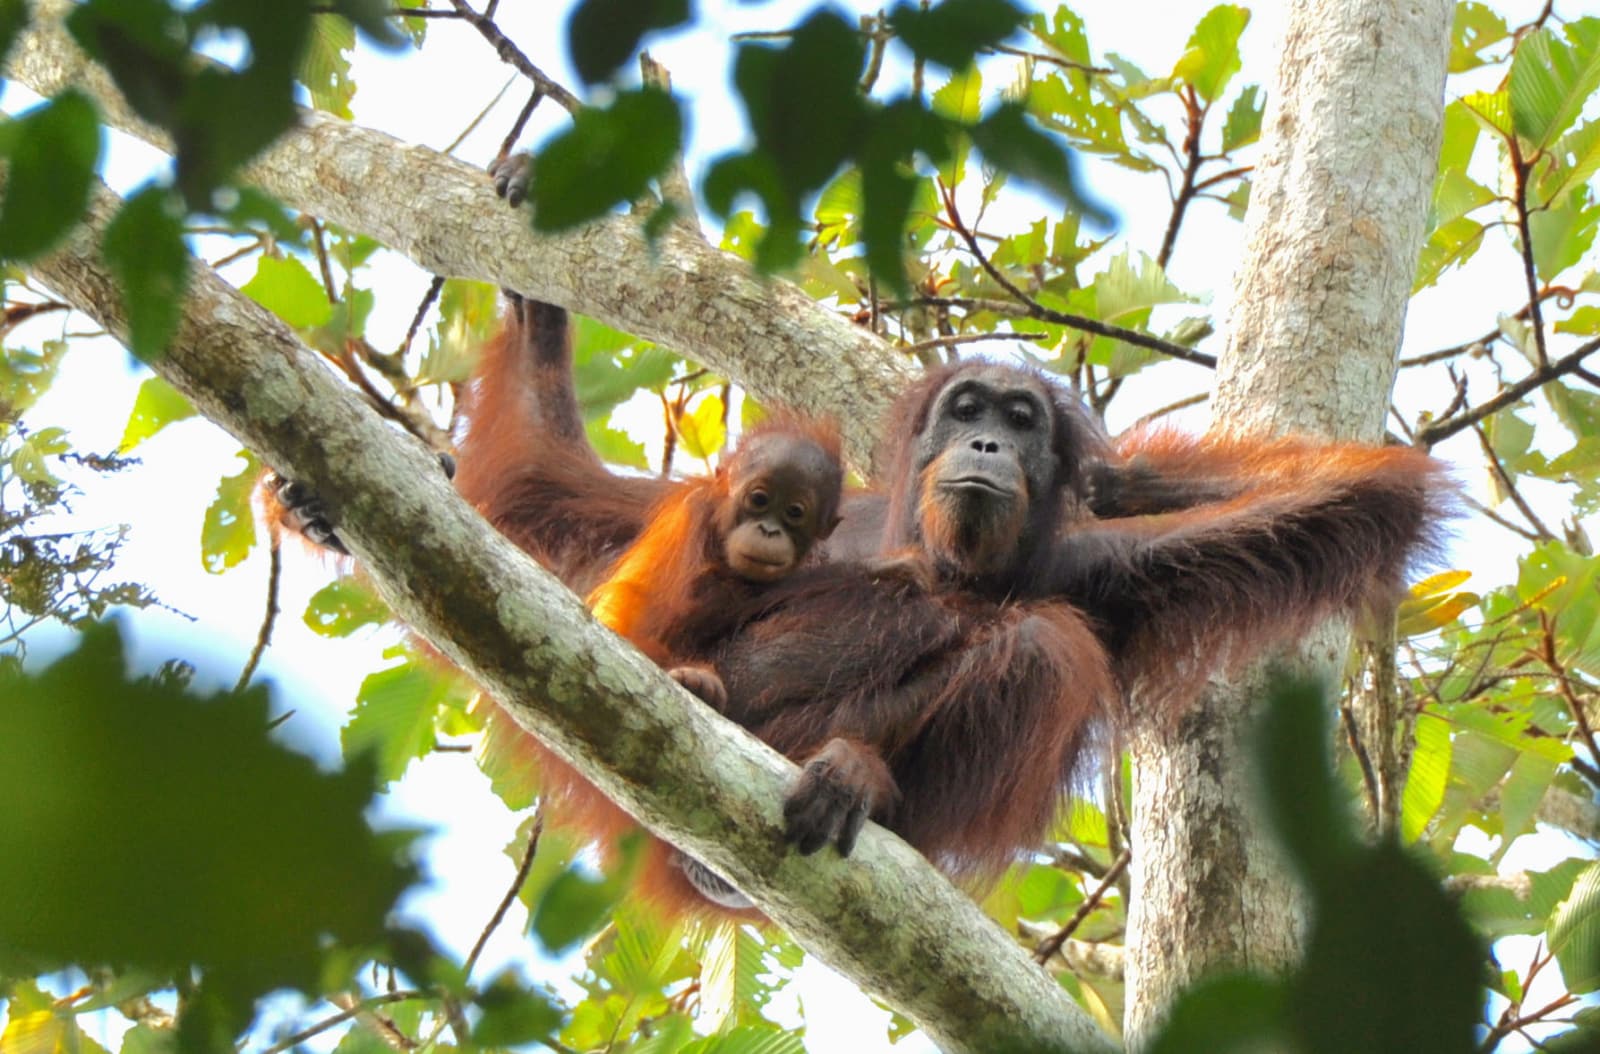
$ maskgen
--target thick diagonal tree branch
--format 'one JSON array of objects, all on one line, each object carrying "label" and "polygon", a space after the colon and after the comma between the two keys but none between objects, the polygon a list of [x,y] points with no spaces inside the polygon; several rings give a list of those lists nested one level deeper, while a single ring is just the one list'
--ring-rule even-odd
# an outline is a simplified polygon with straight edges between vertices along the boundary
[{"label": "thick diagonal tree branch", "polygon": [[[949,1051],[1035,1050],[1110,1051],[1113,1047],[1082,1010],[999,929],[901,840],[875,827],[863,837],[852,860],[798,857],[783,846],[779,801],[794,770],[783,758],[688,696],[651,664],[594,621],[574,596],[492,529],[456,495],[423,446],[385,425],[303,347],[285,326],[197,261],[179,335],[155,369],[206,414],[265,459],[324,494],[345,538],[395,610],[595,783],[662,834],[729,877],[816,954],[911,1017]],[[85,222],[63,247],[30,269],[37,278],[119,337],[127,328],[116,283],[97,256],[102,232],[119,201],[101,186]]]},{"label": "thick diagonal tree branch", "polygon": [[[838,417],[854,460],[865,465],[881,413],[912,372],[881,338],[829,311],[788,281],[757,276],[746,263],[676,224],[650,245],[637,217],[618,215],[560,237],[535,237],[525,217],[497,201],[484,174],[455,159],[325,115],[306,112],[301,123],[249,166],[245,178],[294,208],[375,238],[434,274],[484,280],[569,309],[670,348],[738,381],[759,398]],[[61,25],[71,0],[43,0],[35,5],[33,23],[13,47],[3,73],[43,95],[76,85],[94,98],[107,124],[167,150],[165,136],[133,115],[105,73],[80,51]]]}]

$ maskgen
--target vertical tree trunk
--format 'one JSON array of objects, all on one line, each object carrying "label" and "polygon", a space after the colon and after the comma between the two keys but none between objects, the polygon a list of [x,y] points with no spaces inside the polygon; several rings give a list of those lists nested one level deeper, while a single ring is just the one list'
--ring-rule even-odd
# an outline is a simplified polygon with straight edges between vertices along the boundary
[{"label": "vertical tree trunk", "polygon": [[[1265,119],[1262,156],[1246,221],[1246,253],[1238,275],[1229,346],[1221,358],[1213,412],[1213,431],[1292,432],[1377,441],[1387,409],[1400,335],[1423,235],[1441,134],[1444,82],[1453,12],[1451,0],[1306,0],[1293,6]],[[1135,730],[1130,747],[1136,767],[1126,1029],[1132,1048],[1146,1043],[1176,993],[1195,978],[1224,967],[1280,970],[1297,958],[1304,919],[1298,893],[1253,802],[1242,739],[1264,680],[1259,671],[1212,689],[1177,728]],[[1345,644],[1345,628],[1328,627],[1304,647],[1303,658],[1328,672],[1338,671]]]}]

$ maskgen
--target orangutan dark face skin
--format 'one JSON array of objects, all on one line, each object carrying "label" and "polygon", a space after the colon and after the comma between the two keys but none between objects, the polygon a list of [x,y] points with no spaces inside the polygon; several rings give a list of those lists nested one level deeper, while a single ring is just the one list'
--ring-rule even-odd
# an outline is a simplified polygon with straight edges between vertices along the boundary
[{"label": "orangutan dark face skin", "polygon": [[837,460],[804,439],[781,434],[767,434],[746,443],[727,469],[727,498],[717,512],[717,523],[727,567],[736,575],[752,582],[771,582],[783,578],[798,568],[815,543],[827,537],[838,523],[837,511],[842,480]]}]

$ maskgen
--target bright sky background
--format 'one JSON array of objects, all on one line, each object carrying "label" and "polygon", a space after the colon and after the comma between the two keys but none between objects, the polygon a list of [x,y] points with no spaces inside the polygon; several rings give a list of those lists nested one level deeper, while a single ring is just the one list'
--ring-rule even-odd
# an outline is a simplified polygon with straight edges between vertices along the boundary
[{"label": "bright sky background", "polygon": [[[233,444],[202,420],[172,426],[140,448],[141,467],[87,486],[74,505],[83,524],[132,524],[118,576],[148,582],[172,611],[152,610],[130,618],[138,663],[149,668],[174,655],[198,664],[206,687],[231,686],[255,639],[265,600],[266,561],[260,554],[219,577],[206,573],[198,560],[197,535],[218,480],[237,471]],[[469,756],[441,753],[416,764],[388,797],[385,813],[432,826],[427,863],[434,880],[407,908],[432,924],[446,945],[463,957],[513,876],[513,865],[502,852],[518,821],[492,796]],[[355,70],[357,121],[439,149],[451,142],[513,75],[473,30],[451,21],[434,21],[425,51],[393,58],[364,54]],[[338,758],[338,732],[363,677],[381,664],[380,654],[396,632],[371,633],[352,641],[329,641],[312,634],[298,619],[310,594],[326,582],[330,569],[313,559],[289,558],[284,569],[281,617],[261,674],[275,682],[278,705],[297,710],[283,733],[303,749],[332,762]],[[707,158],[740,143],[744,129],[728,93],[728,33],[786,28],[810,2],[735,3],[703,2],[700,29],[650,43],[689,105],[691,178],[697,178]],[[68,424],[76,449],[110,451],[118,443],[142,372],[109,340],[78,342],[51,394],[30,415],[31,421]],[[1493,238],[1471,265],[1471,284],[1454,277],[1413,301],[1404,346],[1412,354],[1455,343],[1488,329],[1494,314],[1521,306],[1519,265],[1501,240]],[[1118,51],[1152,74],[1169,70],[1210,0],[1077,0],[1095,51]],[[805,999],[810,1050],[881,1050],[886,1018],[843,980],[809,968],[791,991]],[[1186,291],[1208,295],[1223,310],[1243,229],[1213,203],[1192,207],[1169,274]],[[1162,180],[1091,162],[1086,169],[1090,184],[1121,213],[1120,237],[1153,254],[1168,216],[1168,201]],[[579,83],[565,60],[563,30],[568,3],[502,4],[499,23],[538,66],[571,88]],[[370,276],[388,310],[374,316],[369,334],[380,349],[397,346],[429,276],[391,255]],[[1285,5],[1263,0],[1243,39],[1244,65],[1226,100],[1245,83],[1269,83]],[[1492,527],[1469,531],[1451,562],[1477,571],[1480,589],[1511,578],[1515,546]],[[527,93],[519,80],[456,154],[474,164],[487,163]],[[111,144],[107,179],[126,192],[163,160],[155,151],[117,136]],[[486,977],[505,962],[526,960],[529,948],[518,907],[496,933],[479,970]],[[1196,368],[1175,364],[1162,383],[1140,382],[1149,400],[1110,422],[1115,430],[1139,412],[1194,389]],[[563,111],[546,101],[527,135],[531,142],[563,124]],[[66,644],[64,632],[35,633],[30,657],[40,660]],[[987,227],[1018,229],[1047,206],[1028,201],[1012,223],[992,214]],[[1495,3],[1513,22],[1534,15],[1538,2]],[[12,112],[35,101],[24,89],[9,85],[3,106]],[[58,335],[58,317],[23,333],[34,342]],[[224,272],[237,283],[250,278],[253,261]],[[1584,5],[1566,0],[1557,10],[1575,16]],[[1006,78],[996,71],[987,86],[992,96]],[[852,3],[851,12],[877,11],[878,3]],[[1410,406],[1440,405],[1436,396]]]}]

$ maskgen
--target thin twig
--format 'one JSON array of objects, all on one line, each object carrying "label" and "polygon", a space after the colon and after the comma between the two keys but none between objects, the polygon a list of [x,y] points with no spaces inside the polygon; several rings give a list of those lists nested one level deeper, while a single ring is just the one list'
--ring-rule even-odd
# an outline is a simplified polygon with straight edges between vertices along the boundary
[{"label": "thin twig", "polygon": [[333,1015],[265,1049],[261,1054],[280,1054],[344,1022],[373,1007],[431,997],[426,992],[412,990],[403,990],[364,998],[360,1002]]},{"label": "thin twig", "polygon": [[474,967],[491,935],[501,923],[526,881],[537,853],[543,826],[542,808],[535,813],[528,844],[524,852],[514,879],[484,929],[478,937],[465,962],[462,973],[463,978],[470,979]]},{"label": "thin twig", "polygon": [[1513,201],[1521,243],[1520,248],[1528,299],[1529,320],[1533,330],[1538,367],[1545,368],[1549,363],[1545,340],[1538,285],[1533,254],[1531,229],[1527,204],[1527,184],[1532,165],[1523,161],[1516,135],[1507,139],[1516,189]]},{"label": "thin twig", "polygon": [[281,575],[281,540],[277,529],[273,527],[268,547],[269,557],[269,568],[266,610],[254,646],[234,688],[235,693],[242,692],[249,684],[270,641],[279,609],[279,591]]},{"label": "thin twig", "polygon": [[1486,417],[1518,401],[1524,396],[1545,384],[1579,368],[1587,356],[1600,349],[1600,337],[1584,344],[1568,355],[1533,371],[1530,375],[1504,389],[1494,397],[1477,407],[1450,419],[1437,421],[1419,431],[1419,439],[1425,448],[1429,448],[1446,438],[1472,426]]},{"label": "thin twig", "polygon": [[495,94],[474,116],[471,120],[440,153],[447,155],[453,155],[462,142],[476,130],[504,96],[517,79],[517,75],[513,73]]},{"label": "thin twig", "polygon": [[1095,889],[1057,933],[1039,943],[1035,951],[1035,961],[1042,965],[1058,952],[1083,921],[1099,904],[1109,889],[1126,868],[1131,858],[1131,849],[1124,849]]},{"label": "thin twig", "polygon": [[501,143],[497,157],[509,157],[521,136],[532,114],[546,94],[541,87],[536,86]]},{"label": "thin twig", "polygon": [[1537,533],[1540,540],[1553,540],[1555,536],[1542,522],[1518,489],[1513,479],[1502,463],[1481,423],[1473,425],[1473,430],[1479,441],[1481,449],[1488,460],[1492,471],[1506,495]]},{"label": "thin twig", "polygon": [[1184,216],[1196,192],[1196,179],[1201,162],[1200,138],[1208,107],[1201,105],[1196,91],[1191,84],[1183,90],[1182,99],[1185,110],[1185,136],[1182,148],[1184,159],[1180,188],[1174,197],[1172,209],[1157,258],[1157,265],[1164,271],[1170,261]]},{"label": "thin twig", "polygon": [[570,112],[577,113],[583,104],[570,92],[534,65],[527,57],[500,29],[492,18],[493,4],[482,15],[475,11],[463,0],[449,0],[460,18],[473,26],[495,49],[500,59],[515,68],[546,94]]},{"label": "thin twig", "polygon": [[1037,341],[1046,339],[1049,334],[1028,332],[995,332],[991,333],[958,334],[931,338],[906,347],[902,350],[912,354],[919,354],[923,351],[981,342],[1002,340]]},{"label": "thin twig", "polygon": [[429,310],[440,296],[445,279],[442,275],[434,275],[428,289],[418,306],[406,333],[394,354],[394,358],[403,360],[415,338]]},{"label": "thin twig", "polygon": [[1116,72],[1113,68],[1093,66],[1052,54],[1032,51],[1008,45],[994,45],[982,50],[986,53],[1009,55],[1046,63],[1066,69],[1097,75],[1110,75]]}]

